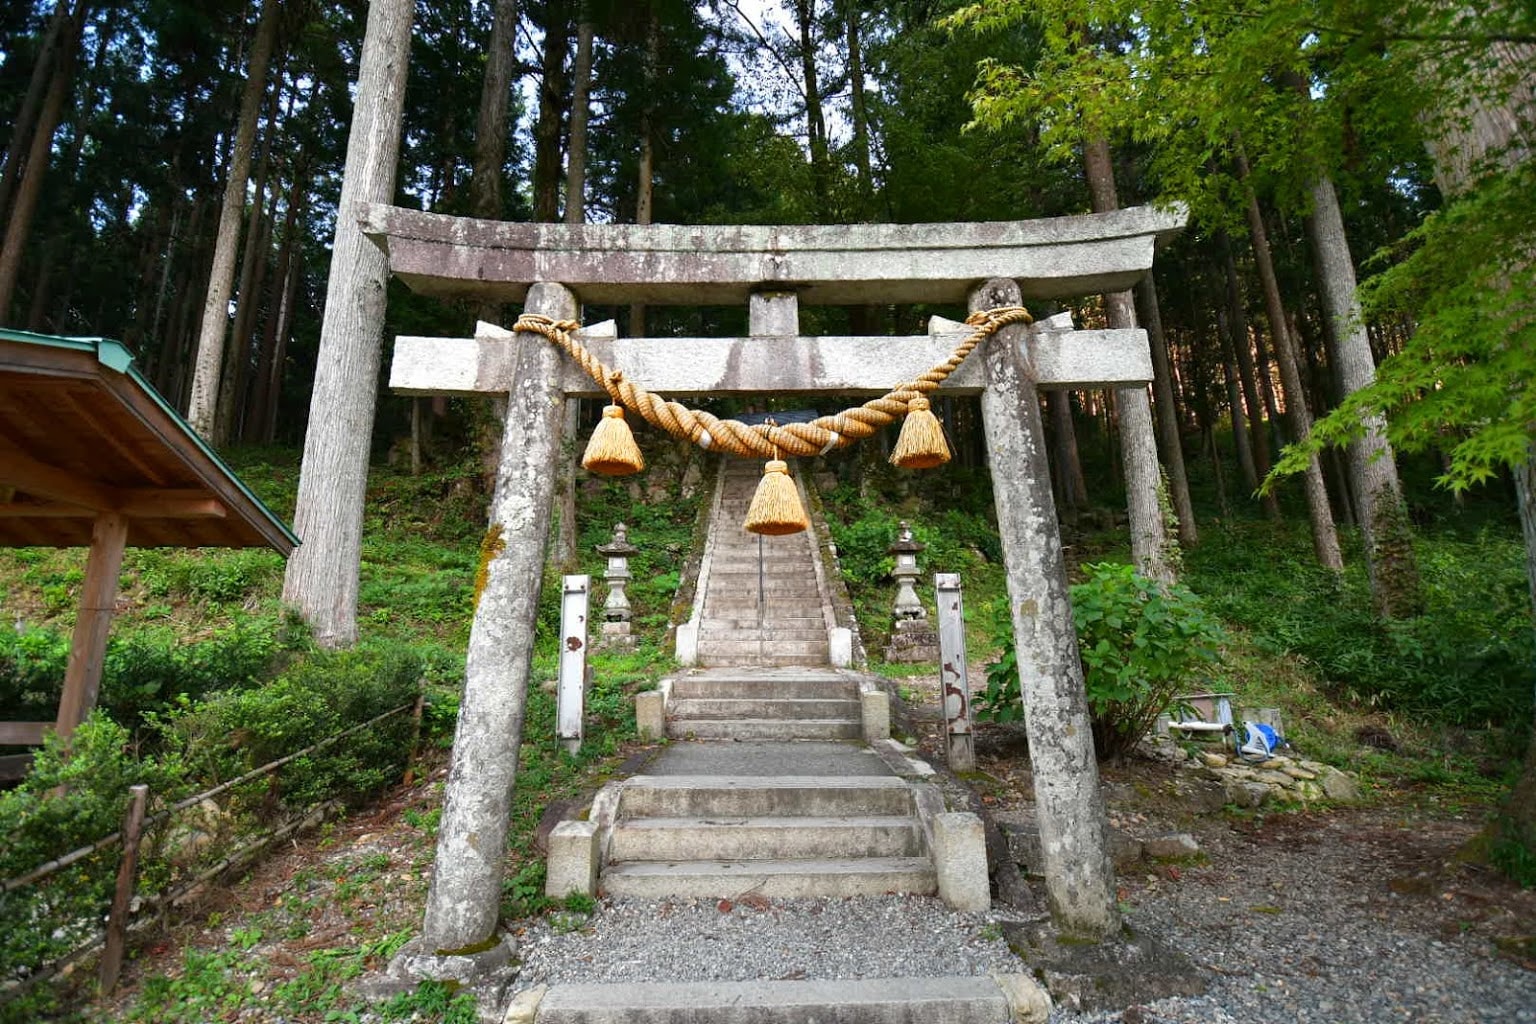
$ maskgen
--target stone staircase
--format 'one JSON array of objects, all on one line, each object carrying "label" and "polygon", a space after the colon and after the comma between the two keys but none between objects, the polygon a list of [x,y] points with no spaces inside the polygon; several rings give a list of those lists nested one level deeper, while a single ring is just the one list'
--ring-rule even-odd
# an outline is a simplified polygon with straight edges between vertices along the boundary
[{"label": "stone staircase", "polygon": [[[550,836],[546,892],[555,899],[576,892],[662,903],[693,900],[755,901],[936,894],[954,910],[982,911],[991,905],[981,821],[969,813],[948,813],[928,767],[889,739],[888,696],[876,680],[830,663],[838,646],[812,534],[759,539],[740,528],[761,470],[755,463],[729,459],[720,479],[692,622],[698,662],[636,697],[637,720],[642,738],[675,740],[648,763],[643,774],[610,783],[599,792],[584,820],[561,822]],[[880,978],[860,975],[835,979],[730,981],[567,984],[522,992],[506,1019],[542,1024],[823,1024],[834,1021],[864,1024],[989,1024],[1045,1018],[1032,981],[1023,976]],[[654,941],[666,942],[663,923]]]},{"label": "stone staircase", "polygon": [[700,580],[704,593],[697,635],[697,663],[706,666],[824,666],[830,663],[829,627],[813,535],[810,531],[781,537],[766,537],[748,533],[742,526],[762,472],[761,463],[729,457],[721,468],[722,479],[711,519],[707,576]]}]

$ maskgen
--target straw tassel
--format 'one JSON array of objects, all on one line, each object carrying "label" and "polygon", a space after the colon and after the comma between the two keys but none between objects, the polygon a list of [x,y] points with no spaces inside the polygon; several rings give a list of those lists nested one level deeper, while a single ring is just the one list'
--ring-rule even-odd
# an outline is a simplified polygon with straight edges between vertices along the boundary
[{"label": "straw tassel", "polygon": [[951,457],[940,422],[931,410],[931,404],[926,397],[917,397],[910,402],[897,443],[890,458],[891,464],[908,469],[930,469],[947,463]]},{"label": "straw tassel", "polygon": [[624,409],[617,405],[609,405],[604,410],[603,417],[593,432],[583,457],[582,466],[590,472],[607,476],[621,476],[639,472],[645,468],[644,460],[630,428],[624,418]]},{"label": "straw tassel", "polygon": [[775,459],[766,463],[763,477],[759,484],[749,509],[744,527],[748,532],[765,535],[780,536],[805,531],[809,525],[796,487],[788,472],[788,465],[783,460]]}]

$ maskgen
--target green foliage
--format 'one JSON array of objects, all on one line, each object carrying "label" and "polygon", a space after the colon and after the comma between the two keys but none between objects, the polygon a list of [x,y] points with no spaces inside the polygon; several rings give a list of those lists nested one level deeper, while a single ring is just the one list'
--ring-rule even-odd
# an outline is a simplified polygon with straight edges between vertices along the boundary
[{"label": "green foliage", "polygon": [[1414,618],[1388,621],[1375,616],[1364,569],[1352,558],[1342,578],[1318,567],[1300,540],[1276,540],[1267,529],[1231,526],[1206,532],[1201,546],[1188,553],[1188,581],[1208,596],[1213,610],[1248,633],[1261,650],[1298,656],[1314,666],[1333,694],[1351,701],[1467,725],[1528,720],[1531,713],[1529,600],[1521,544],[1488,529],[1467,539],[1444,537],[1420,539],[1416,548],[1423,585],[1425,614]]},{"label": "green foliage", "polygon": [[1488,175],[1477,187],[1428,217],[1397,245],[1378,254],[1374,262],[1380,271],[1362,286],[1362,298],[1369,316],[1411,318],[1416,327],[1402,349],[1379,364],[1375,384],[1354,394],[1317,424],[1309,445],[1290,447],[1275,469],[1276,476],[1303,470],[1310,452],[1359,437],[1368,418],[1386,416],[1390,441],[1406,450],[1442,449],[1450,459],[1440,483],[1461,492],[1529,459],[1536,416],[1536,277],[1536,211],[1529,199],[1536,187],[1536,162],[1518,168]]},{"label": "green foliage", "polygon": [[[174,758],[142,759],[132,752],[126,731],[97,711],[76,730],[69,753],[53,733],[36,756],[33,772],[16,788],[0,795],[0,835],[7,837],[0,847],[0,878],[15,878],[69,851],[89,844],[120,829],[131,785],[147,784],[158,801],[182,792],[185,776],[182,764]],[[0,978],[21,977],[69,952],[91,935],[110,900],[118,859],[117,847],[110,847],[42,880],[0,896],[0,918],[9,923],[0,933]]]},{"label": "green foliage", "polygon": [[[1132,566],[1103,563],[1082,566],[1086,579],[1070,589],[1097,752],[1101,758],[1119,757],[1132,749],[1181,690],[1189,689],[1216,665],[1225,633],[1194,593],[1182,585],[1160,585],[1139,575]],[[988,690],[977,698],[979,720],[1010,721],[1022,716],[1015,650],[1008,644],[1002,657],[988,669]],[[994,628],[1003,626],[1007,611],[1005,602]]]},{"label": "green foliage", "polygon": [[[177,750],[200,779],[226,779],[309,746],[413,700],[420,686],[421,662],[412,652],[398,650],[315,652],[264,687],[221,693],[169,715],[159,724],[168,749]],[[400,775],[409,746],[409,718],[403,714],[290,764],[282,775],[282,800],[295,807],[307,807],[330,797],[358,801]]]},{"label": "green foliage", "polygon": [[1224,632],[1195,593],[1180,584],[1160,585],[1139,575],[1132,566],[1103,563],[1083,566],[1087,579],[1071,588],[1074,617],[1099,756],[1116,758],[1132,749],[1179,692],[1197,683],[1217,662]]}]

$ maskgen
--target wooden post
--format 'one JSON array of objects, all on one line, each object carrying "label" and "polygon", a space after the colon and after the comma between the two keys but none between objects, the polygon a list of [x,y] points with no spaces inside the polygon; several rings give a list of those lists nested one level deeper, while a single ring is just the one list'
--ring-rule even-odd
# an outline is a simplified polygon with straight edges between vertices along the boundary
[{"label": "wooden post", "polygon": [[[1024,327],[1003,328],[987,342],[984,351],[987,385],[981,404],[989,452],[1032,769],[1048,903],[1056,923],[1069,932],[1098,937],[1112,935],[1120,925],[1106,840],[1106,816],[1101,792],[1059,530],[1052,496],[1034,367]],[[994,278],[971,293],[971,310],[1018,304],[1021,298],[1018,283]]]},{"label": "wooden post", "polygon": [[586,575],[568,575],[563,578],[561,613],[561,636],[557,696],[557,734],[567,752],[575,755],[580,750],[584,733],[584,699],[586,690],[590,577]]},{"label": "wooden post", "polygon": [[126,945],[126,935],[136,878],[139,849],[149,786],[140,784],[130,787],[130,800],[122,832],[122,849],[115,891],[108,918],[105,943],[100,966],[100,987],[103,994],[111,993],[115,988],[119,978]]},{"label": "wooden post", "polygon": [[403,785],[409,786],[413,785],[418,752],[424,708],[425,695],[423,691],[417,695],[412,712],[411,738],[406,767],[403,779]]},{"label": "wooden post", "polygon": [[105,648],[114,611],[121,565],[127,536],[128,520],[120,512],[103,512],[96,517],[77,619],[73,635],[55,730],[66,740],[96,704],[100,686]]},{"label": "wooden post", "polygon": [[940,683],[945,720],[948,763],[953,772],[974,771],[976,766],[971,716],[961,581],[958,574],[940,573],[935,576],[936,598],[939,619]]}]

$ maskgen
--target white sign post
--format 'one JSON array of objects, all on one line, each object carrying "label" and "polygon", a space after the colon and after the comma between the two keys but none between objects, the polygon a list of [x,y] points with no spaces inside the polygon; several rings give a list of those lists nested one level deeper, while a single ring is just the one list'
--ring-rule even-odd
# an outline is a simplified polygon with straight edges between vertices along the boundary
[{"label": "white sign post", "polygon": [[583,737],[584,703],[587,671],[588,617],[590,577],[586,575],[568,575],[563,578],[561,610],[561,638],[557,698],[557,735],[567,751],[574,754],[580,751]]}]

